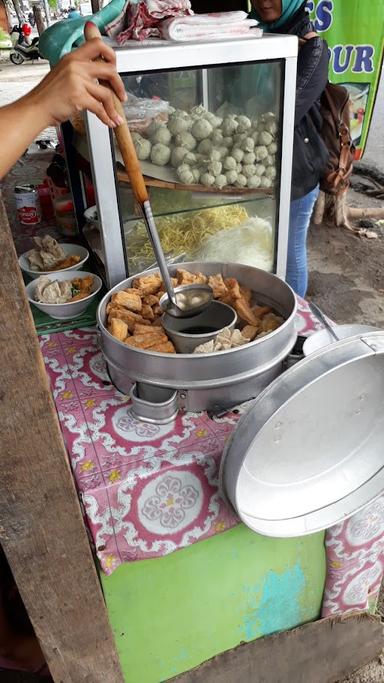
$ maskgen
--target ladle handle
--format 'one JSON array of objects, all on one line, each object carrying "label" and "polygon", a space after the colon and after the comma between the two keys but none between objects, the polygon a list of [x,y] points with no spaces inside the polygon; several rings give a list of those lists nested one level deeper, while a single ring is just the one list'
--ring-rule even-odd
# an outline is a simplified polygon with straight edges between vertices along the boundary
[{"label": "ladle handle", "polygon": [[[123,105],[108,82],[102,81],[103,86],[108,88],[113,93],[114,105],[117,112],[123,120],[122,124],[117,126],[114,130],[125,168],[129,178],[134,195],[141,206],[148,200],[148,193],[134,145],[127,122]],[[102,37],[96,25],[91,22],[87,22],[84,31],[85,39],[89,40]]]},{"label": "ladle handle", "polygon": [[339,337],[336,334],[333,328],[326,318],[322,311],[312,300],[309,304],[310,309],[318,320],[322,323],[324,327],[330,334],[335,341],[340,341]]},{"label": "ladle handle", "polygon": [[171,303],[176,304],[175,292],[172,283],[158,233],[155,225],[150,202],[146,201],[143,205],[143,210],[148,232],[153,250],[158,264],[165,288]]}]

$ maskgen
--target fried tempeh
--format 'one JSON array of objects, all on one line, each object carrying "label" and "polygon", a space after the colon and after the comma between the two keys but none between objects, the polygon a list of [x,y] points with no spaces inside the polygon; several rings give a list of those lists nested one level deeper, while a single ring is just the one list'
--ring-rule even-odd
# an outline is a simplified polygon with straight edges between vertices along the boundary
[{"label": "fried tempeh", "polygon": [[108,328],[111,334],[118,340],[123,341],[127,338],[128,334],[128,327],[127,323],[121,320],[116,318],[112,318]]}]

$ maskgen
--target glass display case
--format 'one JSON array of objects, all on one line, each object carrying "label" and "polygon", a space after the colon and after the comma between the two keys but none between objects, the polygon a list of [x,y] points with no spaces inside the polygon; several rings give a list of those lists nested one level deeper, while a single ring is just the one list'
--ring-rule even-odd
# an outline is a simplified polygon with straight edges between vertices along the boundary
[{"label": "glass display case", "polygon": [[[170,262],[197,260],[235,261],[263,268],[285,277],[286,263],[294,117],[297,41],[296,37],[267,35],[259,38],[188,44],[161,44],[149,47],[116,48],[117,68],[124,82],[128,96],[126,114],[149,191],[152,207],[164,250]],[[138,206],[135,201],[112,134],[93,114],[86,113],[86,134],[75,136],[74,145],[81,157],[90,160],[97,207],[97,218],[83,228],[84,237],[103,263],[108,286],[153,265],[155,260]],[[84,208],[78,200],[76,204],[80,224]],[[73,173],[72,185],[79,182]]]}]

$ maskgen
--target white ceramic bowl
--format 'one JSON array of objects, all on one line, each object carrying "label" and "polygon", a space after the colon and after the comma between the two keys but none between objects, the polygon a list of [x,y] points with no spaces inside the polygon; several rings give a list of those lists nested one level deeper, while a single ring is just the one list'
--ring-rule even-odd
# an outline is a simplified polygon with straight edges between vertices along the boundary
[{"label": "white ceramic bowl", "polygon": [[[325,329],[322,329],[310,335],[303,344],[303,351],[305,357],[324,347],[335,342],[329,331]],[[332,327],[340,340],[357,335],[377,331],[380,329],[372,326],[353,324],[345,324],[343,325],[337,325]]]},{"label": "white ceramic bowl", "polygon": [[63,249],[67,257],[68,256],[75,255],[80,257],[80,262],[69,267],[63,269],[51,271],[39,271],[30,268],[29,262],[26,256],[27,252],[21,255],[18,260],[20,267],[30,278],[35,279],[44,275],[50,275],[58,273],[64,273],[70,271],[80,270],[81,268],[89,258],[89,252],[85,247],[75,244],[60,243],[60,245]]},{"label": "white ceramic bowl", "polygon": [[55,319],[62,320],[69,320],[80,316],[96,296],[102,286],[102,280],[95,274],[83,271],[72,271],[70,272],[55,272],[48,278],[52,281],[63,281],[72,279],[76,277],[82,278],[92,274],[94,279],[92,293],[84,299],[77,301],[61,304],[48,304],[35,301],[34,296],[36,285],[35,279],[25,286],[29,302],[45,313]]}]

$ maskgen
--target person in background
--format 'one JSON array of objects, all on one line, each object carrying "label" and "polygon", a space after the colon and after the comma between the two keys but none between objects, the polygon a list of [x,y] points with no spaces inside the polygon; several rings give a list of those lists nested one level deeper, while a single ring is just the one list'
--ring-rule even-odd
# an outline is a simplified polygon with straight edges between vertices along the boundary
[{"label": "person in background", "polygon": [[68,11],[68,19],[76,19],[81,17],[81,15],[79,11],[74,7],[70,7]]},{"label": "person in background", "polygon": [[[97,80],[108,81],[121,101],[126,101],[125,88],[116,70],[114,51],[99,38],[93,38],[72,53],[64,57],[34,89],[19,100],[0,109],[0,179],[23,153],[28,146],[42,130],[49,126],[56,126],[82,110],[87,109],[97,115],[101,121],[110,127],[120,125],[122,121],[114,106],[112,92],[106,87],[99,84]],[[93,61],[102,56],[103,61]]]},{"label": "person in background", "polygon": [[306,241],[311,215],[319,190],[319,180],[326,167],[328,152],[320,134],[322,122],[319,105],[319,99],[328,81],[328,54],[327,45],[314,31],[305,8],[306,0],[251,0],[253,7],[251,15],[260,22],[260,27],[266,32],[297,35],[299,39],[299,48],[296,93],[291,202],[289,224],[287,272],[287,281],[297,294],[304,297],[308,287],[308,275]]}]

